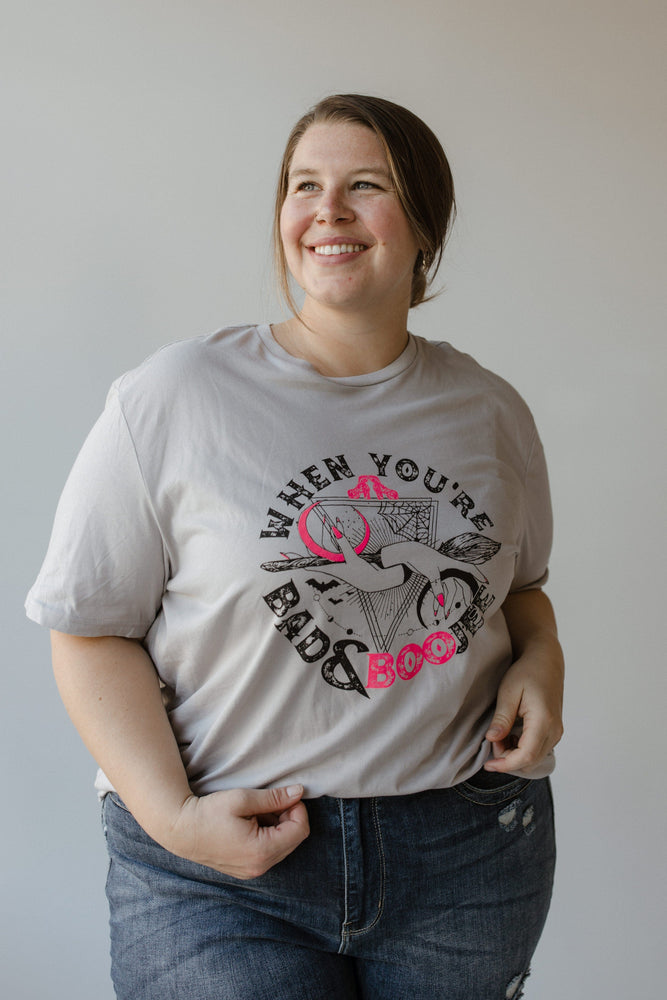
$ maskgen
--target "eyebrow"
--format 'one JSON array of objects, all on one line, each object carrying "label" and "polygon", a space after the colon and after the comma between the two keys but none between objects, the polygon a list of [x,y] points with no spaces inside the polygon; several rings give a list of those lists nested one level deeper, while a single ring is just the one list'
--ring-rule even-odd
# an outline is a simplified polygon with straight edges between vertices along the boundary
[{"label": "eyebrow", "polygon": [[[376,167],[360,167],[352,169],[351,174],[371,174],[383,177],[388,180],[391,180],[390,174],[384,168]],[[289,177],[292,178],[318,175],[320,171],[309,168],[300,168],[289,172]]]}]

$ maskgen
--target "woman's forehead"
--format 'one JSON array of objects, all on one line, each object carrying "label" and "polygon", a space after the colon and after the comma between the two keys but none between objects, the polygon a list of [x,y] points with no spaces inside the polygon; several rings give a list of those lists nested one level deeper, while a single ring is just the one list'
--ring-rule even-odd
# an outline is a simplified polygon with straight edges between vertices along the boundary
[{"label": "woman's forehead", "polygon": [[339,165],[351,169],[366,169],[389,174],[387,159],[381,143],[374,131],[365,125],[349,122],[326,122],[312,124],[306,131],[297,144],[292,157],[289,170],[290,175],[312,171],[327,165],[335,166]]}]

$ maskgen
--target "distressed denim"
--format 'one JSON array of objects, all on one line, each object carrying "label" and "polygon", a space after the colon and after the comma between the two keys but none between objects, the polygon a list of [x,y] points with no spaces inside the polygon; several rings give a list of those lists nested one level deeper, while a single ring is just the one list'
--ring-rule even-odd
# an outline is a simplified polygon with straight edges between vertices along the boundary
[{"label": "distressed denim", "polygon": [[114,793],[105,796],[103,820],[110,860],[107,889],[110,908],[112,976],[119,1000],[433,1000],[518,1000],[550,903],[555,857],[552,799],[548,779],[529,781],[482,772],[454,788],[386,798],[307,800],[312,834],[287,858],[260,878],[242,881],[172,855],[147,836]]}]

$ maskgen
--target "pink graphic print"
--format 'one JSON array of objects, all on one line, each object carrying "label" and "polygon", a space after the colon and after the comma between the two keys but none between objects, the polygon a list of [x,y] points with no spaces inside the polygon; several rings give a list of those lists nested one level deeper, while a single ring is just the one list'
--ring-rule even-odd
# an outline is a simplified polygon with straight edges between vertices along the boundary
[{"label": "pink graphic print", "polygon": [[377,498],[398,499],[399,495],[397,491],[383,485],[377,476],[373,475],[362,475],[358,477],[358,485],[348,491],[348,497],[355,499],[362,498],[371,499],[371,486]]},{"label": "pink graphic print", "polygon": [[[298,523],[298,530],[301,538],[308,549],[316,555],[333,562],[345,562],[345,555],[335,543],[346,535],[340,530],[341,524],[340,518],[337,519],[336,525],[324,509],[320,507],[320,501],[316,501],[301,513]],[[316,519],[322,527],[322,535],[323,541],[326,534],[333,537],[333,543],[337,547],[329,549],[314,539],[308,528],[308,515],[312,515],[311,520]],[[350,508],[363,524],[363,536],[361,541],[352,547],[359,556],[367,546],[370,536],[370,527],[365,517],[355,507]]]}]

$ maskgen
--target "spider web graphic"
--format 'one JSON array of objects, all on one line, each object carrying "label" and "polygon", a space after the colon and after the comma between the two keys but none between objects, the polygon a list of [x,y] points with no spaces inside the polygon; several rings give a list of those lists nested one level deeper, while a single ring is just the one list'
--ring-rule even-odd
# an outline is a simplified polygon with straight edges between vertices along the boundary
[{"label": "spider web graphic", "polygon": [[437,501],[423,500],[399,500],[381,503],[378,514],[388,522],[396,536],[406,540],[418,541],[424,544],[434,544],[435,523],[434,510]]}]

